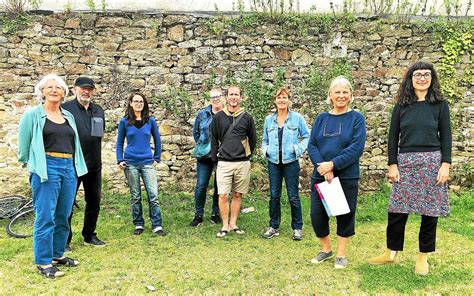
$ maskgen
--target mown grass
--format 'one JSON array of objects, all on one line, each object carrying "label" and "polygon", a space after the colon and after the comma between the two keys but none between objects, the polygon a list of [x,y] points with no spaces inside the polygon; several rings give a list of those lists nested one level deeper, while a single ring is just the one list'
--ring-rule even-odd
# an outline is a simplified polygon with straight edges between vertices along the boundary
[{"label": "mown grass", "polygon": [[[335,270],[329,261],[320,265],[313,265],[308,261],[318,252],[318,244],[311,227],[309,215],[309,197],[302,197],[304,218],[304,241],[296,242],[291,240],[289,204],[283,199],[283,218],[279,237],[267,241],[259,237],[268,224],[268,205],[263,192],[251,194],[244,199],[243,207],[254,206],[258,211],[240,216],[239,224],[248,234],[241,236],[232,234],[220,240],[214,237],[220,226],[212,225],[207,221],[196,229],[187,227],[193,216],[192,195],[186,193],[164,194],[160,197],[165,229],[169,234],[163,238],[151,236],[149,225],[142,236],[134,236],[127,196],[107,194],[104,199],[98,230],[99,236],[109,244],[104,248],[83,247],[80,232],[82,225],[82,211],[78,212],[73,221],[75,234],[72,245],[74,251],[69,256],[80,259],[80,267],[65,269],[67,276],[54,280],[46,279],[37,274],[33,261],[31,239],[15,239],[7,237],[4,231],[0,231],[0,294],[145,294],[150,292],[146,286],[152,285],[158,294],[263,294],[449,294],[474,294],[472,252],[474,246],[473,223],[473,192],[451,196],[452,214],[448,218],[440,219],[436,252],[430,257],[431,271],[425,278],[414,275],[414,258],[417,252],[419,219],[414,216],[410,218],[407,227],[405,250],[401,255],[402,263],[397,266],[386,266],[374,267],[367,264],[367,259],[380,253],[385,245],[386,209],[388,196],[385,189],[377,193],[360,196],[357,220],[357,235],[352,239],[348,255],[350,262],[349,269]],[[7,221],[0,221],[0,227],[4,227]],[[210,211],[208,201],[206,215]]]}]

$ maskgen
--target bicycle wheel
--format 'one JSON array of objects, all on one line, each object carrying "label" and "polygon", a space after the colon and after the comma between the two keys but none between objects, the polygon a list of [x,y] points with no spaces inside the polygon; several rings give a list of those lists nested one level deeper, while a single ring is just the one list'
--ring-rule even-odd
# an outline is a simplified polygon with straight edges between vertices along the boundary
[{"label": "bicycle wheel", "polygon": [[18,214],[11,219],[7,226],[6,230],[9,235],[13,237],[20,238],[25,238],[29,237],[33,235],[33,231],[35,218],[35,212],[33,208],[30,208]]},{"label": "bicycle wheel", "polygon": [[11,217],[20,207],[22,205],[26,202],[26,198],[24,196],[18,195],[8,195],[10,196],[5,196],[1,198],[0,199],[0,219],[5,218]]}]

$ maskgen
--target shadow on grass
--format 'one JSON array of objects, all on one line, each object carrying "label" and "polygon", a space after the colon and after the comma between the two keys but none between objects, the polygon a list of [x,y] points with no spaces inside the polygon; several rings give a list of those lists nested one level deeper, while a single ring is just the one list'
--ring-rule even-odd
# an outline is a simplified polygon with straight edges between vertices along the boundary
[{"label": "shadow on grass", "polygon": [[438,287],[441,283],[444,285],[459,285],[463,283],[469,284],[472,279],[472,273],[467,269],[448,269],[431,271],[427,276],[419,276],[414,273],[414,265],[405,265],[373,266],[368,264],[364,264],[356,268],[361,276],[360,288],[363,292],[372,293],[376,291],[384,293],[412,293],[415,291],[425,291],[430,290],[434,287]]}]

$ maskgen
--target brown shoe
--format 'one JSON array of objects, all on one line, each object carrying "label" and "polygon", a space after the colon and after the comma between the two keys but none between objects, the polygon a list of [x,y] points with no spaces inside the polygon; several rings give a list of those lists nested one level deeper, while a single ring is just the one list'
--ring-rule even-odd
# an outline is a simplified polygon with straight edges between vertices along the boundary
[{"label": "brown shoe", "polygon": [[[400,262],[399,258],[398,257],[398,251],[393,251],[389,249],[386,249],[383,255],[375,257],[372,258],[368,260],[368,263],[372,265],[376,265],[393,264],[399,264]],[[395,254],[392,253],[395,252]]]},{"label": "brown shoe", "polygon": [[427,253],[419,253],[417,256],[416,260],[415,269],[415,274],[424,276],[428,274],[429,272],[429,265],[427,261]]}]

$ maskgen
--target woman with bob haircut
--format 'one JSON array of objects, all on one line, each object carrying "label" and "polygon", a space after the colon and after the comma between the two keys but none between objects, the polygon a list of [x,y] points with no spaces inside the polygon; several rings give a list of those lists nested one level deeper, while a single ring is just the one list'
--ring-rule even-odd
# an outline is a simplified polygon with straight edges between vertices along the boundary
[{"label": "woman with bob haircut", "polygon": [[49,74],[42,78],[35,87],[35,95],[42,103],[26,111],[19,122],[18,153],[18,160],[29,169],[33,203],[36,216],[34,226],[33,241],[34,259],[40,274],[50,278],[62,277],[65,273],[61,271],[56,266],[76,267],[79,261],[63,256],[69,231],[68,218],[71,212],[75,196],[78,176],[86,175],[87,171],[73,114],[61,108],[61,104],[68,93],[68,88],[65,82],[55,74]]},{"label": "woman with bob haircut", "polygon": [[349,238],[355,234],[355,216],[360,174],[359,162],[364,149],[366,137],[366,127],[363,115],[348,106],[353,99],[353,89],[351,84],[344,76],[338,76],[331,81],[328,91],[328,101],[332,107],[332,111],[320,113],[316,118],[312,127],[308,148],[308,153],[314,166],[313,174],[311,180],[311,219],[313,228],[321,244],[321,250],[310,262],[318,264],[330,259],[333,257],[330,238],[329,218],[317,191],[314,185],[324,181],[331,182],[334,177],[338,177],[351,211],[347,214],[336,216],[337,224],[337,250],[334,268],[339,269],[347,268],[348,262],[346,251]]},{"label": "woman with bob haircut", "polygon": [[[126,113],[119,123],[116,150],[117,163],[120,168],[124,170],[128,185],[130,190],[133,222],[135,227],[134,234],[139,235],[143,233],[145,221],[144,222],[142,208],[140,178],[142,179],[147,193],[149,209],[149,213],[152,226],[152,233],[158,236],[165,236],[164,230],[163,232],[161,210],[158,201],[158,185],[155,170],[153,166],[154,162],[160,163],[161,153],[161,142],[157,124],[155,118],[149,115],[149,108],[148,103],[143,94],[136,92],[129,95]],[[153,154],[150,142],[151,137],[153,137],[154,143],[154,152]],[[127,139],[127,145],[124,153],[124,140]]]},{"label": "woman with bob haircut", "polygon": [[292,220],[291,226],[293,231],[292,240],[302,240],[302,230],[303,224],[301,203],[299,196],[299,179],[300,171],[299,158],[303,155],[306,150],[309,137],[309,131],[306,123],[302,115],[289,109],[291,98],[289,91],[287,87],[281,87],[275,92],[274,99],[274,103],[276,107],[276,112],[266,117],[263,130],[262,145],[262,154],[268,159],[268,168],[270,187],[269,216],[270,216],[269,226],[266,232],[261,236],[268,239],[279,235],[279,229],[281,218],[281,206],[280,201],[283,178],[285,181],[289,204],[290,204]]},{"label": "woman with bob haircut", "polygon": [[403,79],[392,114],[388,139],[388,180],[393,183],[388,210],[388,220],[386,238],[386,250],[384,254],[370,259],[369,264],[377,265],[399,263],[398,253],[403,250],[405,226],[410,213],[421,215],[421,223],[419,233],[419,253],[416,258],[415,273],[419,275],[425,275],[429,273],[429,265],[427,259],[427,254],[435,251],[436,231],[439,216],[447,216],[449,212],[448,189],[447,183],[451,161],[452,138],[450,121],[449,106],[442,95],[436,71],[431,63],[420,61],[410,66]]}]

